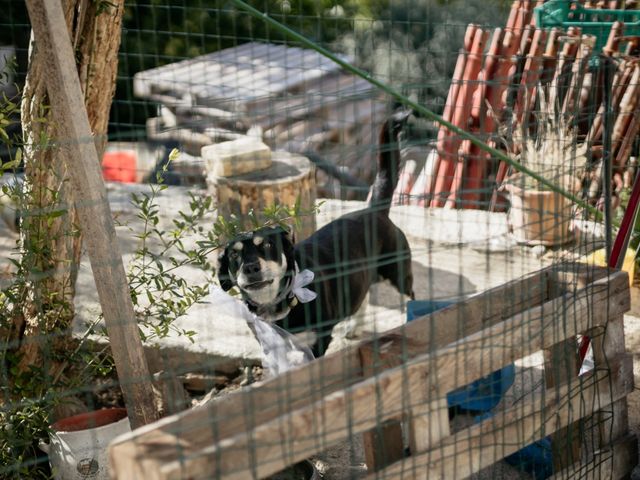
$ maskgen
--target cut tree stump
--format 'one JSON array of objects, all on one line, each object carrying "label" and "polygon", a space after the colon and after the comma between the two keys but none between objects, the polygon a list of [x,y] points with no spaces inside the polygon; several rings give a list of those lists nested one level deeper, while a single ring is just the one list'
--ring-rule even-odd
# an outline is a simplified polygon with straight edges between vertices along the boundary
[{"label": "cut tree stump", "polygon": [[[305,157],[281,151],[272,152],[272,164],[269,168],[235,176],[226,177],[209,175],[207,181],[209,192],[217,198],[218,214],[228,219],[234,213],[246,229],[253,228],[247,215],[252,210],[259,216],[265,207],[276,204],[294,206],[299,201],[303,211],[311,211],[315,205],[316,197],[315,166]],[[299,239],[303,239],[315,232],[316,228],[315,214],[301,216],[301,229],[297,233]]]}]

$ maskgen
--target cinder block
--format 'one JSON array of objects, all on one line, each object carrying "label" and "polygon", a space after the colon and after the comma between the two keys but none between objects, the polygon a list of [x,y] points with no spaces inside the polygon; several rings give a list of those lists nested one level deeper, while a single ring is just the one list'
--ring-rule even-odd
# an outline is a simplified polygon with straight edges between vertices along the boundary
[{"label": "cinder block", "polygon": [[210,175],[225,177],[238,175],[258,170],[266,169],[270,167],[272,162],[270,148],[262,142],[254,138],[248,137],[238,139],[205,146],[201,150],[201,156],[205,163],[207,171]]}]

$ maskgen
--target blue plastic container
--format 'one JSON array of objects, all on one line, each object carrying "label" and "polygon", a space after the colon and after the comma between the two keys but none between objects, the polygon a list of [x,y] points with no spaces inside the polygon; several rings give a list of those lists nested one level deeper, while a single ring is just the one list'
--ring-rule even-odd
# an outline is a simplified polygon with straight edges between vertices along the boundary
[{"label": "blue plastic container", "polygon": [[[466,386],[455,390],[447,394],[448,407],[458,407],[462,409],[479,412],[486,412],[497,406],[506,391],[512,386],[515,376],[515,367],[513,364],[494,372],[487,376],[477,380]],[[450,300],[446,301],[429,300],[425,301],[408,301],[407,306],[407,322],[418,317],[429,314],[449,306],[456,302]]]},{"label": "blue plastic container", "polygon": [[[455,390],[447,395],[447,402],[449,407],[455,406],[470,411],[483,412],[474,419],[479,422],[494,415],[491,411],[501,400],[504,394],[513,384],[515,377],[515,367],[513,364],[494,372],[464,387]],[[536,480],[544,480],[552,474],[551,439],[547,437],[528,446],[513,454],[506,457],[505,461],[520,470],[529,473]],[[410,321],[417,317],[429,314],[452,305],[456,301],[410,301],[407,305],[407,320]]]}]

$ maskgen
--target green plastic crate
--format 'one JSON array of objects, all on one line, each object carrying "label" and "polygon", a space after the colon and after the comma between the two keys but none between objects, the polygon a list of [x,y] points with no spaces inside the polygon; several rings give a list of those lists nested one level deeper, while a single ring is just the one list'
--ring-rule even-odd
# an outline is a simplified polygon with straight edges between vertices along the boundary
[{"label": "green plastic crate", "polygon": [[559,27],[565,31],[571,27],[579,27],[583,34],[595,35],[596,39],[594,53],[599,53],[606,44],[613,22],[620,21],[624,23],[624,36],[640,36],[640,10],[587,9],[573,0],[550,0],[544,4],[534,9],[535,24],[540,28],[548,28]]}]

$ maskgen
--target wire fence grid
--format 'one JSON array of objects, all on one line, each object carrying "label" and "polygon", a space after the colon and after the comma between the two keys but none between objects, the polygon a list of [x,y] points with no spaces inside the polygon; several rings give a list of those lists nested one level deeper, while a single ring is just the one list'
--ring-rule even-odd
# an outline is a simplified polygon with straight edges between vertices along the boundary
[{"label": "wire fence grid", "polygon": [[[31,48],[31,24],[24,1],[0,0],[5,15],[0,21],[0,137],[3,265],[0,275],[0,478],[9,478],[415,478],[603,478],[630,475],[638,459],[634,429],[633,366],[624,337],[639,323],[629,311],[639,237],[636,231],[640,69],[636,2],[420,1],[202,0],[62,1],[74,33],[70,36],[95,139],[67,137]],[[69,146],[95,141],[117,239],[113,258],[95,261],[82,215],[96,205],[80,196],[70,180],[82,161]],[[122,261],[146,369],[121,364],[112,332],[129,324],[124,316],[109,324],[110,306],[99,298],[99,268],[117,269]],[[100,75],[84,48],[110,28],[98,21],[91,35],[83,35],[91,21],[122,18],[116,72],[92,94]],[[153,392],[147,407],[160,422],[130,431],[131,392],[146,386]],[[301,318],[271,319],[275,307],[262,308],[261,294],[305,311]],[[241,289],[251,251],[261,257],[262,275],[253,287]],[[380,161],[398,181],[380,202],[375,185]],[[102,133],[95,126],[101,116],[89,100],[104,93]],[[297,240],[296,266],[288,253],[289,230]],[[397,133],[392,127],[400,112],[411,112]],[[310,290],[320,296],[305,303]]]}]

